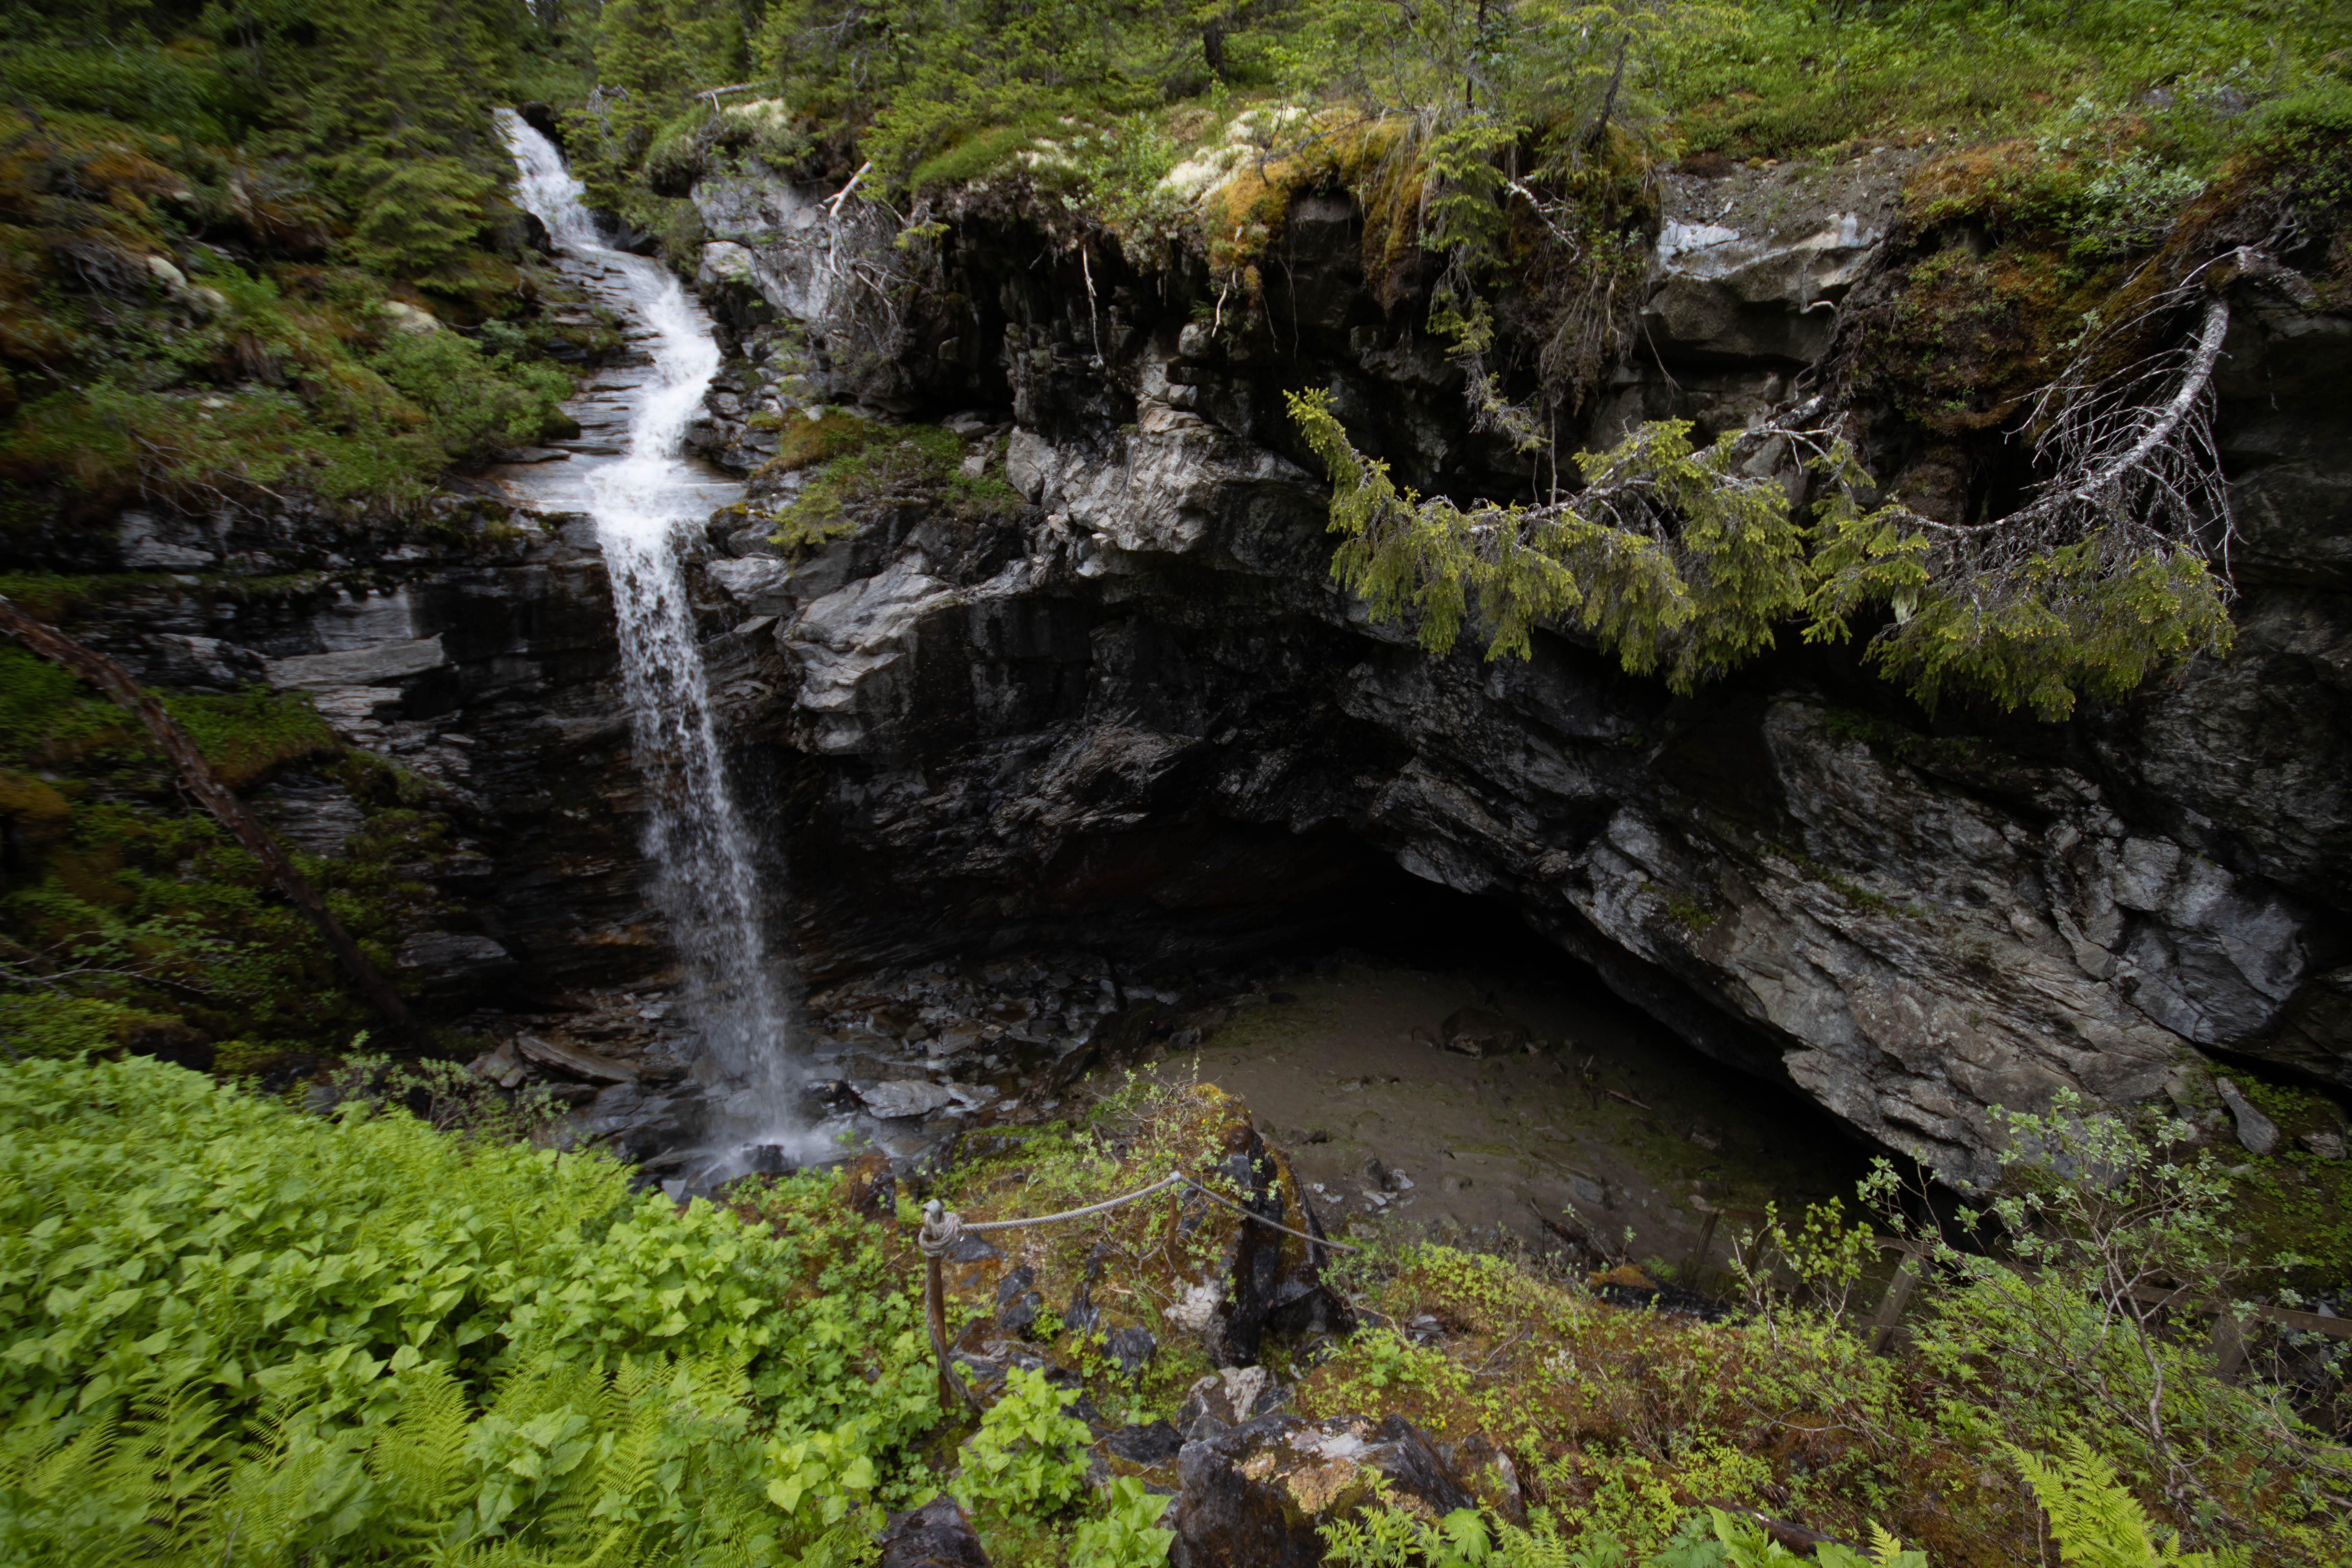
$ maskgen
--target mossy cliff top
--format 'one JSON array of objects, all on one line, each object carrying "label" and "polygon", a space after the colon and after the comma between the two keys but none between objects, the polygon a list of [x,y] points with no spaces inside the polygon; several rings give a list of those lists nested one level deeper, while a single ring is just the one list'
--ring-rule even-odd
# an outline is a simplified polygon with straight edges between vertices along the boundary
[{"label": "mossy cliff top", "polygon": [[0,39],[0,527],[19,539],[58,522],[102,530],[126,503],[165,503],[198,510],[301,501],[376,516],[407,511],[452,463],[533,440],[556,423],[572,379],[550,356],[581,357],[600,334],[548,321],[540,306],[564,291],[506,195],[512,171],[492,116],[536,40],[521,12],[485,1],[468,5],[310,6],[296,20],[232,22],[195,7],[89,5],[11,18]]}]

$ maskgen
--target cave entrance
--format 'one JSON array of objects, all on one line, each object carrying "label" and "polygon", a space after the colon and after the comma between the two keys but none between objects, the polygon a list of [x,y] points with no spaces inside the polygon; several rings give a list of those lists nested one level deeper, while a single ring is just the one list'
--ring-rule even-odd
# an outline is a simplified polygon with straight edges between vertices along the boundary
[{"label": "cave entrance", "polygon": [[1547,1246],[1559,1236],[1545,1221],[1595,1237],[1615,1255],[1670,1270],[1680,1281],[1718,1286],[1730,1239],[1769,1199],[1787,1212],[1806,1203],[1852,1195],[1869,1154],[1832,1116],[1789,1087],[1758,1079],[1705,1056],[1608,990],[1595,973],[1530,929],[1503,900],[1463,895],[1385,864],[1345,879],[1347,906],[1311,924],[1319,934],[1253,961],[1224,994],[1199,998],[1149,1055],[1149,1071],[1206,1080],[1244,1098],[1266,1135],[1289,1151],[1311,1202],[1332,1226],[1368,1223],[1470,1244]]}]

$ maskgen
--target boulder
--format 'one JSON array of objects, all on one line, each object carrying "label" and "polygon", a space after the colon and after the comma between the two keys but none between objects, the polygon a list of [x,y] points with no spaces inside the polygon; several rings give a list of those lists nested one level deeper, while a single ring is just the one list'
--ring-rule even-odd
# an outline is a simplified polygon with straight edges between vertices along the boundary
[{"label": "boulder", "polygon": [[[1441,1026],[1441,1037],[1447,1049],[1477,1058],[1495,1057],[1518,1053],[1532,1037],[1525,1024],[1485,1009],[1465,1007],[1449,1016]],[[1385,1183],[1385,1171],[1378,1180]]]},{"label": "boulder", "polygon": [[1484,1433],[1473,1433],[1461,1438],[1435,1440],[1432,1445],[1436,1455],[1457,1481],[1475,1498],[1479,1506],[1512,1525],[1525,1527],[1528,1509],[1515,1466],[1507,1452]]},{"label": "boulder", "polygon": [[1175,1418],[1175,1428],[1188,1439],[1202,1438],[1236,1427],[1286,1405],[1289,1394],[1262,1366],[1234,1367],[1195,1380]]},{"label": "boulder", "polygon": [[220,564],[220,552],[188,520],[160,518],[153,513],[133,510],[121,514],[116,542],[121,563],[125,570],[189,572],[211,570]]},{"label": "boulder", "polygon": [[853,1084],[853,1089],[870,1114],[884,1120],[927,1116],[953,1103],[955,1098],[948,1088],[916,1079]]},{"label": "boulder", "polygon": [[1103,1441],[1103,1450],[1109,1456],[1146,1468],[1156,1468],[1175,1460],[1186,1441],[1174,1426],[1163,1419],[1145,1424],[1131,1425],[1109,1433]]},{"label": "boulder", "polygon": [[[1188,1188],[1180,1205],[1179,1235],[1206,1239],[1210,1261],[1199,1280],[1163,1316],[1171,1325],[1201,1335],[1213,1367],[1254,1366],[1265,1333],[1324,1331],[1349,1321],[1346,1307],[1320,1280],[1321,1249],[1296,1236],[1249,1222],[1244,1214]],[[1241,1101],[1210,1085],[1196,1089],[1198,1110],[1223,1151],[1220,1171],[1246,1195],[1239,1201],[1247,1213],[1318,1237],[1322,1226],[1302,1199],[1286,1157],[1266,1146]]]},{"label": "boulder", "polygon": [[1008,1271],[997,1285],[995,1292],[995,1322],[999,1331],[1005,1334],[1028,1335],[1043,1308],[1043,1295],[1033,1288],[1037,1271],[1028,1265],[1021,1265]]},{"label": "boulder", "polygon": [[380,309],[391,331],[406,335],[426,335],[439,331],[441,324],[437,317],[425,310],[396,300],[386,300]]},{"label": "boulder", "polygon": [[887,1517],[881,1550],[881,1568],[989,1568],[989,1560],[968,1518],[954,1499],[943,1492],[923,1507]]},{"label": "boulder", "polygon": [[448,994],[472,990],[511,973],[518,966],[517,960],[502,944],[484,935],[434,931],[410,936],[399,948],[394,961],[401,973],[430,992]]},{"label": "boulder", "polygon": [[148,639],[150,661],[144,675],[155,683],[203,690],[233,691],[263,676],[264,661],[250,650],[224,639],[179,634],[159,634]]},{"label": "boulder", "polygon": [[420,674],[447,662],[440,634],[426,637],[402,639],[332,652],[273,659],[267,668],[271,684],[282,688],[331,689],[380,684]]},{"label": "boulder", "polygon": [[1186,1443],[1179,1456],[1181,1489],[1171,1523],[1177,1535],[1170,1560],[1174,1568],[1307,1568],[1325,1560],[1319,1528],[1377,1504],[1376,1488],[1385,1489],[1389,1502],[1436,1519],[1480,1500],[1452,1473],[1417,1426],[1395,1415],[1376,1426],[1363,1418],[1343,1417],[1311,1425],[1277,1412],[1216,1436]]},{"label": "boulder", "polygon": [[1105,1353],[1125,1377],[1138,1377],[1157,1351],[1158,1342],[1149,1330],[1136,1325],[1114,1329],[1105,1338]]},{"label": "boulder", "polygon": [[1746,230],[1710,223],[1666,222],[1659,235],[1654,287],[1643,310],[1642,321],[1662,353],[1687,362],[1726,363],[1779,361],[1793,365],[1811,362],[1828,344],[1835,308],[1884,235],[1880,226],[1853,213],[1833,213],[1799,232],[1760,226]]},{"label": "boulder", "polygon": [[[788,563],[770,555],[747,553],[737,559],[710,561],[705,568],[710,579],[730,596],[757,616],[791,614],[797,601],[793,587],[795,574]],[[747,534],[758,532],[758,542],[763,542],[769,529],[743,531]]]},{"label": "boulder", "polygon": [[622,1083],[635,1081],[641,1074],[635,1065],[607,1058],[566,1041],[545,1039],[523,1033],[515,1037],[514,1047],[524,1058],[578,1078],[597,1081]]},{"label": "boulder", "polygon": [[2252,1104],[2235,1084],[2227,1079],[2217,1079],[2216,1085],[2221,1099],[2231,1116],[2238,1140],[2245,1149],[2257,1155],[2266,1155],[2276,1146],[2279,1137],[2277,1125]]}]

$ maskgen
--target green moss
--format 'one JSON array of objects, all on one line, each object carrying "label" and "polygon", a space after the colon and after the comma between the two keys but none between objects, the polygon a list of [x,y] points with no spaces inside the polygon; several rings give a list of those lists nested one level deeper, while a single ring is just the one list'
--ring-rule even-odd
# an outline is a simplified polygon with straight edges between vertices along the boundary
[{"label": "green moss", "polygon": [[781,435],[777,450],[751,477],[756,479],[789,474],[859,451],[893,428],[839,409],[828,409],[814,418],[798,417],[783,420],[777,427]]},{"label": "green moss", "polygon": [[798,496],[774,515],[778,526],[771,542],[798,549],[811,547],[857,526],[857,510],[889,501],[924,502],[938,507],[961,521],[1008,517],[1019,511],[1024,500],[1002,476],[1001,457],[994,470],[971,476],[961,471],[968,449],[962,438],[942,427],[921,426],[892,426],[856,420],[832,432],[814,430],[793,449],[795,453],[833,447],[836,452],[813,472]]},{"label": "green moss", "polygon": [[248,787],[288,763],[340,751],[340,743],[312,707],[306,692],[278,693],[257,685],[235,695],[180,694],[164,698],[165,710],[194,741],[221,781],[236,790]]},{"label": "green moss", "polygon": [[58,763],[122,737],[125,721],[120,710],[65,670],[23,649],[0,646],[0,760],[21,764]]},{"label": "green moss", "polygon": [[0,572],[0,595],[32,615],[51,623],[62,621],[77,610],[90,605],[108,603],[137,593],[175,586],[173,578],[166,573],[144,573],[78,575],[30,571]]},{"label": "green moss", "polygon": [[1035,146],[1045,132],[1035,125],[1007,125],[978,128],[948,147],[916,163],[907,181],[909,188],[918,194],[934,185],[957,186],[1005,170],[1020,153]]},{"label": "green moss", "polygon": [[1720,911],[1709,909],[1704,905],[1677,896],[1672,896],[1665,900],[1665,912],[1668,919],[1694,936],[1702,933],[1720,921]]},{"label": "green moss", "polygon": [[[0,960],[76,1000],[130,1011],[91,1016],[179,1028],[192,1038],[235,1037],[254,1052],[338,1047],[368,1023],[309,923],[283,901],[272,881],[208,815],[190,807],[142,729],[73,678],[18,649],[0,647],[0,815],[9,818],[16,858],[0,880]],[[231,695],[167,693],[163,702],[231,787],[247,788],[294,762],[341,757],[335,770],[362,810],[362,826],[335,858],[297,854],[296,864],[371,956],[389,970],[401,938],[446,918],[444,900],[414,872],[447,853],[448,830],[424,780],[343,752],[303,695],[255,688]]]},{"label": "green moss", "polygon": [[47,991],[0,994],[0,1041],[13,1057],[73,1059],[120,1047],[142,1034],[169,1030],[178,1026],[177,1018],[119,1003]]},{"label": "green moss", "polygon": [[1923,921],[1929,918],[1929,911],[1917,905],[1895,902],[1863,886],[1831,865],[1773,840],[1760,840],[1759,847],[1765,854],[1778,858],[1853,906],[1870,913]]},{"label": "green moss", "polygon": [[1958,235],[1906,266],[1892,291],[1857,311],[1869,329],[1861,336],[1860,379],[1920,425],[1939,433],[1955,434],[1994,428],[2006,423],[2049,379],[2053,359],[2064,341],[2081,331],[2085,314],[2107,300],[2121,275],[2114,267],[2087,273],[2066,257],[2062,247],[2039,250],[2013,245],[1980,256]]},{"label": "green moss", "polygon": [[[362,267],[321,260],[328,213],[277,168],[256,169],[247,153],[158,133],[109,116],[40,110],[22,98],[0,116],[0,486],[10,491],[0,526],[19,532],[72,517],[99,517],[135,498],[204,507],[298,491],[354,509],[405,509],[452,463],[531,440],[563,421],[557,406],[572,386],[568,372],[538,359],[531,330],[487,331],[509,316],[532,321],[536,298],[563,287],[554,274],[463,245],[415,289]],[[483,331],[401,332],[383,307],[394,298]],[[235,249],[192,243],[189,219],[249,231]],[[368,241],[337,259],[383,259]]]},{"label": "green moss", "polygon": [[2325,1094],[2234,1075],[2231,1081],[2279,1128],[2280,1140],[2269,1155],[2254,1156],[2232,1146],[2224,1160],[2238,1162],[2232,1224],[2247,1237],[2255,1260],[2265,1263],[2287,1256],[2298,1260],[2282,1275],[2291,1289],[2326,1293],[2341,1292],[2352,1280],[2352,1159],[2325,1159],[2300,1145],[2301,1135],[2315,1132],[2346,1133],[2345,1109]]},{"label": "green moss", "polygon": [[2161,83],[2184,95],[2219,80],[2252,79],[2246,62],[2261,59],[2272,79],[2313,68],[2346,41],[2343,17],[2301,18],[2289,26],[2263,7],[2209,0],[2158,5],[2141,0],[2086,0],[2081,4],[1992,5],[1974,0],[1925,0],[1899,6],[1839,7],[1831,16],[1800,0],[1748,0],[1690,16],[1660,37],[1651,84],[1664,103],[1672,132],[1689,151],[1719,151],[1736,157],[1788,157],[1868,138],[1916,140],[1924,135],[2000,136],[2060,117],[2081,97],[2120,104]]}]

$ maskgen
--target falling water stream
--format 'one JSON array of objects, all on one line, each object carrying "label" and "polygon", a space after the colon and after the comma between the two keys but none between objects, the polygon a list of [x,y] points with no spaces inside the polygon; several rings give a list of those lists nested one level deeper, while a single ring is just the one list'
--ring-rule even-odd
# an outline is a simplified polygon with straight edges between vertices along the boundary
[{"label": "falling water stream", "polygon": [[656,262],[607,247],[552,142],[509,113],[504,127],[520,171],[519,201],[541,220],[588,289],[635,326],[631,340],[649,356],[651,368],[626,398],[625,446],[585,468],[578,502],[593,520],[611,582],[636,763],[647,788],[646,852],[656,873],[655,891],[687,972],[686,1001],[705,1055],[720,1068],[723,1110],[709,1138],[714,1151],[796,1142],[791,1025],[780,964],[769,948],[754,847],[727,764],[677,550],[680,533],[699,527],[712,509],[710,478],[680,457],[682,437],[721,360],[707,318],[676,279]]}]

